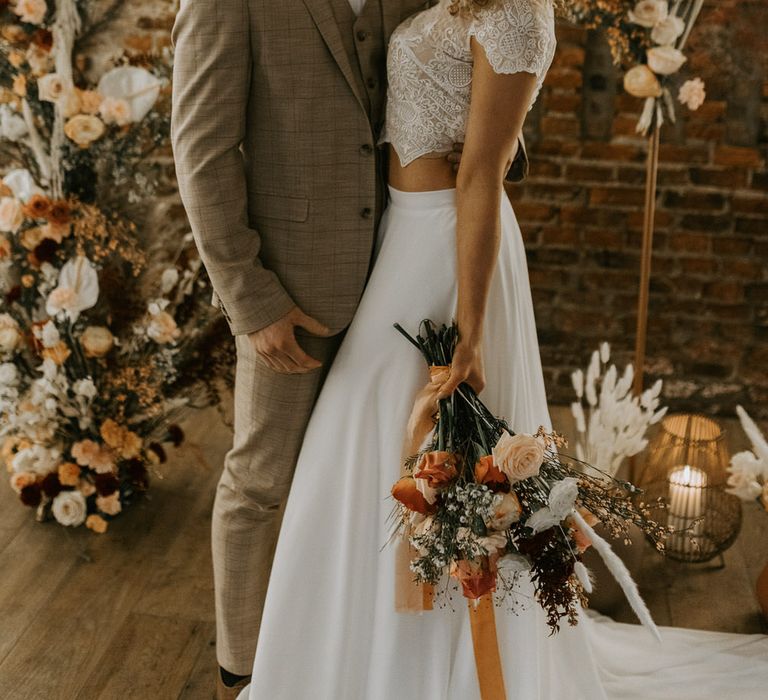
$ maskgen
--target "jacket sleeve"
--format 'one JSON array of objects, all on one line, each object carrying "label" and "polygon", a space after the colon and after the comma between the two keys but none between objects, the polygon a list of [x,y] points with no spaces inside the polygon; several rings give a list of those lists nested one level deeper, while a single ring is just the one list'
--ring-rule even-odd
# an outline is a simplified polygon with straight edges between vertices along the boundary
[{"label": "jacket sleeve", "polygon": [[285,315],[295,304],[274,273],[263,266],[259,256],[261,245],[259,233],[249,226],[245,170],[240,146],[244,138],[251,73],[251,57],[247,0],[182,0],[170,37],[175,50],[172,99],[171,136],[180,194],[190,222],[195,241],[232,334],[245,334],[264,328]]}]

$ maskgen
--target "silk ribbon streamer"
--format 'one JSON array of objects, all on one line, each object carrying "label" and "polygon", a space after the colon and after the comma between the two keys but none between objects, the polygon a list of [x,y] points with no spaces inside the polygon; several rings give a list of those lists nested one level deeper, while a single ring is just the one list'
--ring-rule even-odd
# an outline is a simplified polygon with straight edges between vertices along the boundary
[{"label": "silk ribbon streamer", "polygon": [[[481,696],[481,700],[506,700],[506,694],[498,642],[492,594],[488,594],[477,600],[468,600],[468,612],[470,619],[476,668]],[[437,396],[440,388],[450,376],[450,366],[431,366],[430,371],[430,381],[417,395],[413,409],[408,421],[401,463],[401,477],[408,475],[405,465],[406,459],[418,452],[434,427],[438,406]],[[433,609],[434,586],[416,582],[410,568],[410,562],[418,552],[409,544],[407,533],[398,544],[396,555],[395,608],[397,612],[419,613]]]}]

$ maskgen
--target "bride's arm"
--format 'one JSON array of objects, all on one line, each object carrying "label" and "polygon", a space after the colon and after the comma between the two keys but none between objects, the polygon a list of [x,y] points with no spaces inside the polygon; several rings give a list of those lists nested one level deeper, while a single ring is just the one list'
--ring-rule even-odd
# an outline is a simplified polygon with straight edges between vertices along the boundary
[{"label": "bride's arm", "polygon": [[441,390],[441,398],[448,397],[463,381],[479,392],[484,388],[485,380],[482,359],[482,343],[486,307],[491,281],[497,262],[500,234],[500,206],[509,153],[513,152],[536,87],[536,76],[528,72],[497,74],[490,64],[482,46],[472,39],[474,63],[470,112],[462,158],[457,177],[457,267],[458,289],[457,317],[459,340],[453,359],[450,377]]}]

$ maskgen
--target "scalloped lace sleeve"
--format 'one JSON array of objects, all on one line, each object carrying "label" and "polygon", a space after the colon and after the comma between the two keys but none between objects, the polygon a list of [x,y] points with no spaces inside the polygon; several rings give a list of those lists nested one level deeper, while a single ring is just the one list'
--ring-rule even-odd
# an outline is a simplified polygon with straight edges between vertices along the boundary
[{"label": "scalloped lace sleeve", "polygon": [[521,72],[529,72],[542,79],[553,58],[556,42],[554,28],[554,13],[552,3],[548,0],[501,0],[497,6],[481,10],[469,29],[469,37],[474,36],[484,49],[489,61],[495,72],[506,74]]}]

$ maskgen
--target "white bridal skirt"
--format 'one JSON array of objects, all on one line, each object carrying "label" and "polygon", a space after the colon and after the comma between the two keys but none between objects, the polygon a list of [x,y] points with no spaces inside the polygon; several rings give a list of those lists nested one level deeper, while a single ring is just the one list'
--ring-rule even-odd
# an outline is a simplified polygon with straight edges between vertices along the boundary
[{"label": "white bridal skirt", "polygon": [[[391,325],[397,321],[414,335],[422,319],[451,323],[456,297],[455,250],[455,191],[412,193],[391,190],[391,201],[381,226],[378,256],[361,304],[327,379],[309,425],[287,505],[271,576],[250,686],[239,697],[252,700],[480,700],[466,602],[457,594],[422,615],[394,612],[395,548],[384,546],[390,536],[391,486],[399,476],[402,439],[416,392],[429,380],[424,358]],[[528,580],[520,585],[515,608],[506,601],[496,610],[499,645],[509,700],[550,700],[752,698],[768,698],[768,641],[764,638],[662,629],[664,644],[658,644],[644,629],[582,615],[579,625],[551,636]],[[487,387],[482,397],[492,411],[505,417],[516,432],[533,432],[541,425],[550,426],[522,237],[509,201],[502,198],[502,242],[488,306],[485,346]]]}]

